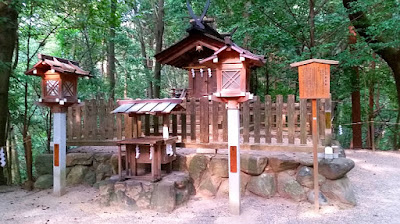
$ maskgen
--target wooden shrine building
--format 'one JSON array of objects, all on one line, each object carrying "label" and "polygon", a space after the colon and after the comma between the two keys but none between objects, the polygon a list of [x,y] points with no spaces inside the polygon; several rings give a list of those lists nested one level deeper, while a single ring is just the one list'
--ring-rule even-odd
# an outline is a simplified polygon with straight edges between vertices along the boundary
[{"label": "wooden shrine building", "polygon": [[[231,33],[227,34],[221,34],[205,22],[203,21],[197,22],[191,21],[191,27],[187,31],[188,35],[184,38],[156,55],[155,56],[156,60],[161,63],[179,68],[186,69],[188,72],[188,97],[199,97],[211,95],[217,91],[217,86],[216,71],[215,67],[208,66],[199,62],[207,58],[213,57],[222,51],[232,49],[240,54],[240,57],[255,59],[265,63],[264,56],[256,55],[236,45],[231,39]],[[249,86],[249,79],[246,81]]]}]

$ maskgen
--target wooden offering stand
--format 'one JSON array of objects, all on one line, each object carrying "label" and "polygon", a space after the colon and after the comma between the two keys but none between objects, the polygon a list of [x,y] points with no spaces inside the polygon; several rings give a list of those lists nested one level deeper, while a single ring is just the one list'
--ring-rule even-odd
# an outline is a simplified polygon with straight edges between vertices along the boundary
[{"label": "wooden offering stand", "polygon": [[[140,179],[148,179],[154,182],[161,180],[161,164],[168,164],[166,169],[167,173],[170,173],[172,169],[172,163],[176,158],[176,143],[177,137],[169,137],[169,115],[178,111],[182,111],[185,109],[179,104],[182,103],[182,99],[150,99],[148,100],[126,100],[118,101],[119,107],[115,109],[112,113],[123,113],[133,117],[133,122],[137,122],[133,126],[137,128],[135,132],[137,136],[133,138],[126,139],[116,142],[119,148],[118,153],[118,169],[120,180],[133,178]],[[139,124],[140,116],[145,114],[149,114],[157,116],[163,116],[163,131],[162,136],[142,136],[142,132]],[[137,169],[137,164],[151,164],[151,176],[138,176]],[[126,150],[125,159],[125,170],[122,169],[122,146],[125,145]]]}]

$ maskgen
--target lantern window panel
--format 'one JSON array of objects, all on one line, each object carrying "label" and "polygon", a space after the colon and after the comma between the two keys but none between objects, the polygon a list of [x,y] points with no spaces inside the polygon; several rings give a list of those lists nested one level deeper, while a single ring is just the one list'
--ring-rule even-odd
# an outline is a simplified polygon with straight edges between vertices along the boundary
[{"label": "lantern window panel", "polygon": [[240,89],[241,84],[240,69],[236,70],[223,70],[222,73],[222,89],[227,89],[231,90]]},{"label": "lantern window panel", "polygon": [[74,84],[70,81],[64,81],[63,84],[63,96],[66,97],[70,97],[75,95],[74,92]]},{"label": "lantern window panel", "polygon": [[49,96],[59,96],[59,81],[57,80],[46,80],[46,95]]}]

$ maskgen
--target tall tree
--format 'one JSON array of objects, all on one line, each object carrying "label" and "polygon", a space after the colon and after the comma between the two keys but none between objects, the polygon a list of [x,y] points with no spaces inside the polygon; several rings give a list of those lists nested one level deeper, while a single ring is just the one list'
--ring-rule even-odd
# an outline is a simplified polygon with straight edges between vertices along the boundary
[{"label": "tall tree", "polygon": [[115,98],[115,86],[116,82],[115,71],[115,43],[116,31],[115,33],[116,26],[116,22],[117,18],[116,14],[117,0],[110,0],[110,24],[108,41],[107,58],[107,75],[109,79],[110,87],[110,96],[111,98]]},{"label": "tall tree", "polygon": [[[6,146],[6,140],[7,133],[6,126],[7,128],[8,109],[8,99],[9,81],[12,71],[12,60],[14,49],[16,45],[18,24],[18,13],[15,7],[18,5],[18,1],[7,0],[0,2],[0,67],[0,146]],[[0,185],[5,184],[5,180],[2,167],[0,167]]]},{"label": "tall tree", "polygon": [[[155,54],[161,52],[162,48],[163,41],[164,27],[164,0],[158,0],[158,3],[154,5],[156,23],[155,30],[154,35],[155,33],[155,39],[156,43],[155,50]],[[161,73],[161,64],[158,62],[155,63],[154,72],[154,77],[155,81],[154,86],[154,97],[156,98],[160,98]]]},{"label": "tall tree", "polygon": [[[392,26],[394,24],[398,24],[398,1],[393,0],[381,1],[378,3],[370,1],[347,0],[343,0],[344,7],[348,9],[348,15],[350,20],[356,29],[357,33],[364,38],[374,51],[377,54],[385,61],[392,70],[397,92],[398,110],[398,117],[400,117],[400,48],[396,40],[399,34],[398,26]],[[398,148],[398,143],[395,142],[394,148]]]}]

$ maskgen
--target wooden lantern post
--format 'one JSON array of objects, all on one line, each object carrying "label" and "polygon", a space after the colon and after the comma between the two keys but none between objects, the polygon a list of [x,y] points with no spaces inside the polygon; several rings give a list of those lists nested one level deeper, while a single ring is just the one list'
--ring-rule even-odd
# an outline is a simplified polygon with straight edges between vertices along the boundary
[{"label": "wooden lantern post", "polygon": [[73,105],[80,103],[80,101],[77,97],[77,87],[78,77],[90,77],[90,73],[82,70],[77,62],[51,56],[39,54],[39,62],[34,65],[31,69],[25,72],[26,75],[34,75],[42,78],[41,86],[42,92],[41,97],[37,103],[38,105],[43,106],[50,107],[54,116],[53,123],[53,132],[54,136],[53,140],[54,144],[53,173],[53,191],[55,196],[61,196],[65,193],[66,181],[66,116],[67,108]]},{"label": "wooden lantern post", "polygon": [[300,99],[312,99],[312,129],[313,151],[313,157],[314,179],[314,198],[315,210],[319,212],[319,186],[318,177],[319,173],[318,168],[318,144],[319,138],[318,134],[317,111],[317,99],[325,99],[330,98],[330,65],[337,65],[339,61],[316,59],[311,59],[309,60],[303,61],[290,64],[291,67],[298,67],[299,79],[299,91]]},{"label": "wooden lantern post", "polygon": [[262,66],[265,62],[264,57],[252,53],[239,47],[232,41],[230,36],[225,36],[225,46],[219,49],[211,56],[200,61],[199,63],[207,65],[208,67],[216,69],[217,87],[217,91],[209,97],[214,101],[226,103],[228,124],[228,141],[229,173],[229,204],[231,213],[239,215],[241,210],[240,206],[241,202],[240,187],[240,137],[240,114],[239,109],[240,103],[253,98],[253,95],[248,92],[249,87],[250,69],[252,67]]}]

